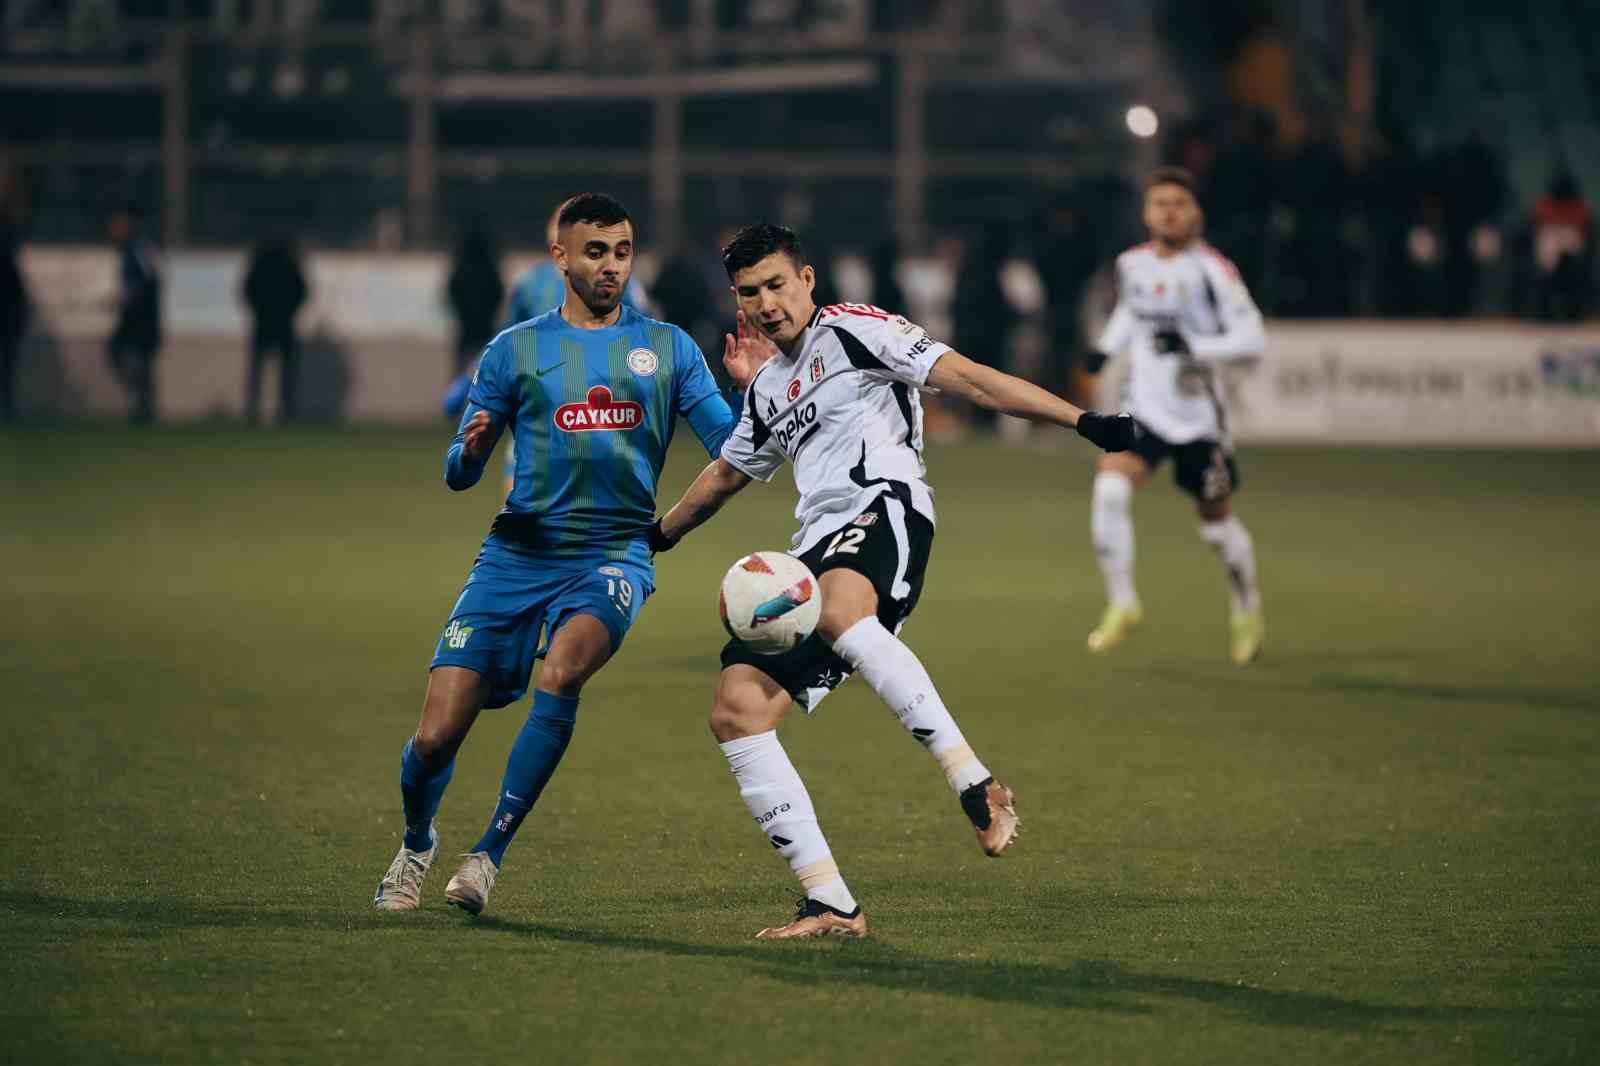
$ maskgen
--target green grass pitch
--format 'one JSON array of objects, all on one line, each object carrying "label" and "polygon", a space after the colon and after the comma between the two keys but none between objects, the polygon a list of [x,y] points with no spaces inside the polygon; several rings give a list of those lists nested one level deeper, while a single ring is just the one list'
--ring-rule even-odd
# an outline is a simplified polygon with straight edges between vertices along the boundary
[{"label": "green grass pitch", "polygon": [[[717,578],[738,553],[788,542],[792,486],[755,486],[660,566],[658,588],[619,658],[588,687],[570,754],[511,851],[485,918],[472,921],[442,905],[452,857],[432,873],[420,913],[378,917],[369,897],[398,843],[398,752],[416,720],[430,651],[498,499],[492,486],[452,495],[438,474],[447,431],[13,430],[0,437],[0,721],[0,1062],[1027,1063],[1600,1062],[1600,454],[1246,450],[1240,510],[1258,542],[1269,623],[1266,658],[1243,672],[1227,664],[1224,581],[1165,471],[1136,501],[1144,629],[1105,660],[1082,650],[1103,599],[1087,536],[1089,449],[1042,452],[979,444],[934,448],[929,460],[942,517],[924,600],[906,631],[985,761],[1018,789],[1025,835],[1002,861],[985,859],[935,767],[858,681],[783,731],[874,935],[864,943],[753,943],[753,932],[788,915],[796,886],[749,820],[704,723],[722,635],[713,609]],[[439,821],[449,857],[481,832],[524,706],[485,716],[465,748]],[[691,438],[677,447],[662,492],[674,499],[700,462]]]}]

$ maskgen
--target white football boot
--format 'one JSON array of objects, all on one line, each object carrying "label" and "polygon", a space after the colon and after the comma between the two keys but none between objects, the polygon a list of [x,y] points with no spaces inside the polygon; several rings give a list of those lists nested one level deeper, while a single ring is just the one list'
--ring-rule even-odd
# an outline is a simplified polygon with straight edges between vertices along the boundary
[{"label": "white football boot", "polygon": [[486,852],[475,852],[464,855],[464,861],[447,885],[445,896],[447,903],[460,908],[474,915],[481,913],[487,903],[498,869]]},{"label": "white football boot", "polygon": [[402,846],[377,887],[373,902],[375,908],[382,911],[402,911],[415,909],[419,907],[423,882],[439,849],[439,835],[431,826],[432,846],[425,852],[414,851]]}]

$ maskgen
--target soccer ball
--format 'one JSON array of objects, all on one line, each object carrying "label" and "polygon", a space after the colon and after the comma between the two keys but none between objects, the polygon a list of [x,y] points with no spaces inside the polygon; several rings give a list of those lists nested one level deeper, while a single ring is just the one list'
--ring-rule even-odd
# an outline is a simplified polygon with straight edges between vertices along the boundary
[{"label": "soccer ball", "polygon": [[798,646],[813,632],[820,616],[821,592],[816,578],[802,561],[786,553],[771,551],[757,551],[739,560],[728,570],[721,583],[719,609],[723,625],[732,636],[754,652],[766,655],[776,655]]}]

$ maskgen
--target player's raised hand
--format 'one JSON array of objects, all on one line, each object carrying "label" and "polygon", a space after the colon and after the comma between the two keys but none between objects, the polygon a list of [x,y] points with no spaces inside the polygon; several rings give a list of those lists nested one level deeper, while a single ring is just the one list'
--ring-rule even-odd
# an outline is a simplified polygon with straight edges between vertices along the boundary
[{"label": "player's raised hand", "polygon": [[743,310],[736,312],[736,334],[725,334],[725,343],[723,363],[735,385],[742,390],[747,388],[762,365],[779,352],[776,344],[752,324]]},{"label": "player's raised hand", "polygon": [[1079,415],[1075,428],[1078,434],[1108,452],[1129,451],[1137,445],[1141,432],[1139,425],[1132,416],[1124,414],[1104,415],[1086,410]]},{"label": "player's raised hand", "polygon": [[496,439],[489,412],[479,409],[465,427],[463,445],[463,453],[466,458],[476,463],[484,460],[491,450]]}]

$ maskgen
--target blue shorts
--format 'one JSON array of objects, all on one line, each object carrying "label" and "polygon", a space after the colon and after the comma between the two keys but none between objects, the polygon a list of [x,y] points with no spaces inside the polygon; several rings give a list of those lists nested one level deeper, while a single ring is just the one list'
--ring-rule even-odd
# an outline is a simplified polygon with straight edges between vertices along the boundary
[{"label": "blue shorts", "polygon": [[492,540],[485,542],[439,640],[430,668],[455,665],[476,671],[488,679],[490,690],[484,707],[499,708],[519,700],[528,688],[535,659],[544,657],[557,631],[574,615],[589,614],[600,620],[609,632],[614,655],[653,589],[653,568],[636,563],[549,557],[512,549]]}]

